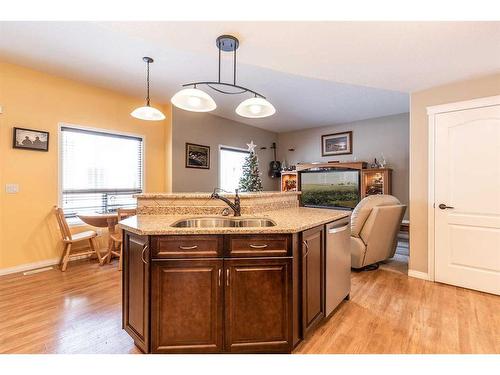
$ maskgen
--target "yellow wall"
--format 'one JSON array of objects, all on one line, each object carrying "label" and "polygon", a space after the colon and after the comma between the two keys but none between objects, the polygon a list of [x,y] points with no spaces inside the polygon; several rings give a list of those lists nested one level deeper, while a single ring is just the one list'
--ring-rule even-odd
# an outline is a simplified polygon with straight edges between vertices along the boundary
[{"label": "yellow wall", "polygon": [[[58,123],[62,122],[90,127],[133,133],[145,136],[146,142],[145,156],[146,168],[145,182],[147,192],[166,191],[171,184],[170,169],[166,164],[170,157],[171,109],[170,105],[160,107],[167,117],[166,121],[154,122],[141,121],[133,118],[128,114],[136,107],[143,104],[143,99],[126,95],[74,81],[57,77],[22,67],[0,62],[0,104],[4,112],[0,116],[0,269],[56,258],[61,254],[60,236],[51,209],[58,201]],[[42,152],[12,149],[12,130],[14,126],[50,131],[49,152]],[[5,183],[19,183],[20,190],[19,194],[5,194]]]},{"label": "yellow wall", "polygon": [[410,243],[410,269],[427,273],[427,259],[428,255],[427,246],[428,225],[427,218],[428,173],[428,159],[426,150],[428,149],[428,126],[426,108],[430,106],[491,96],[500,95],[500,73],[471,80],[463,81],[433,88],[411,94],[410,129],[410,224],[411,228]]}]

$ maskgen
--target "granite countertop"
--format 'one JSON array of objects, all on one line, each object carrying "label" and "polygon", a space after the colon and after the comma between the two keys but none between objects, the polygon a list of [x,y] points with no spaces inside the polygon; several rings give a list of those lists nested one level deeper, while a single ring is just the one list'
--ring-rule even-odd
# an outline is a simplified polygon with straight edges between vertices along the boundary
[{"label": "granite countertop", "polygon": [[[212,192],[199,192],[185,193],[147,193],[134,195],[134,197],[144,199],[210,199]],[[240,199],[258,198],[262,198],[279,196],[290,195],[298,195],[302,193],[298,191],[285,192],[273,191],[263,191],[261,192],[243,192],[239,193]],[[220,195],[230,198],[236,195],[232,193],[219,192]]]},{"label": "granite countertop", "polygon": [[243,215],[239,218],[268,218],[276,222],[277,226],[267,227],[257,227],[235,228],[230,227],[208,228],[180,228],[170,226],[178,220],[197,217],[214,217],[214,215],[139,215],[128,218],[119,223],[121,228],[139,235],[171,235],[194,234],[257,234],[280,233],[296,233],[323,224],[350,216],[350,211],[298,207],[265,212],[251,215]]}]

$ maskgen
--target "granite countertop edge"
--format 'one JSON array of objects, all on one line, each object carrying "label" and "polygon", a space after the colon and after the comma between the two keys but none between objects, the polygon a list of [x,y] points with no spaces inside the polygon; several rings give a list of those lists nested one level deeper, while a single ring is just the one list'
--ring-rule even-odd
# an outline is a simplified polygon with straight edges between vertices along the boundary
[{"label": "granite countertop edge", "polygon": [[[311,208],[294,208],[266,212],[261,214],[247,215],[240,216],[243,218],[266,218],[274,220],[277,225],[272,227],[253,227],[239,228],[229,227],[207,228],[178,228],[170,226],[180,220],[189,218],[200,217],[214,217],[217,215],[152,215],[136,216],[128,218],[120,222],[119,226],[123,229],[138,235],[169,235],[208,234],[276,234],[281,233],[285,234],[296,233],[321,225],[350,216],[350,212],[337,210],[327,210]],[[142,223],[137,222],[142,219],[146,221]],[[307,216],[301,220],[300,216]]]},{"label": "granite countertop edge", "polygon": [[[207,199],[211,197],[212,192],[194,192],[192,193],[148,193],[138,194],[134,195],[134,197],[142,199]],[[299,195],[302,193],[299,191],[279,192],[269,191],[264,191],[262,192],[255,192],[249,193],[243,192],[239,193],[240,199],[262,198],[287,195]],[[221,192],[219,194],[229,198],[236,195],[233,193],[229,193]]]}]

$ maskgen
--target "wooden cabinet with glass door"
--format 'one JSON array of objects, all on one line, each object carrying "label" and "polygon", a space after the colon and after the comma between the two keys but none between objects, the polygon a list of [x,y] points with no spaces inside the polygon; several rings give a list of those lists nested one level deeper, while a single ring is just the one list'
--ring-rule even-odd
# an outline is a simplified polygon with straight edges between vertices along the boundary
[{"label": "wooden cabinet with glass door", "polygon": [[281,174],[281,191],[284,192],[293,191],[297,191],[297,172],[295,171],[283,171]]},{"label": "wooden cabinet with glass door", "polygon": [[385,194],[392,194],[392,169],[388,168],[376,168],[372,169],[365,169],[361,170],[361,199],[365,197],[370,195]]}]

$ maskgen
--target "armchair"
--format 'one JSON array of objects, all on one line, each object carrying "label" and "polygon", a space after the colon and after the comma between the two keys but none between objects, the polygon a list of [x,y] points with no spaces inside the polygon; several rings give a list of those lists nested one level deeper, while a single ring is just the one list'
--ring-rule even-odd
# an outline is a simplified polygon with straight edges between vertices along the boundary
[{"label": "armchair", "polygon": [[393,257],[397,246],[397,236],[399,229],[406,208],[396,197],[389,195],[372,195],[364,198],[355,208],[351,216],[351,267],[357,269],[366,267],[386,259]]}]

